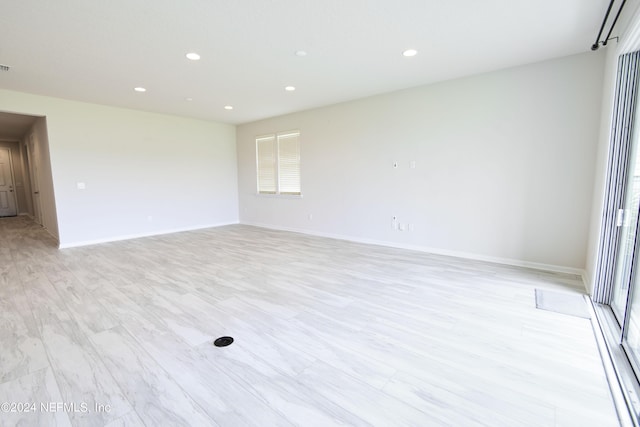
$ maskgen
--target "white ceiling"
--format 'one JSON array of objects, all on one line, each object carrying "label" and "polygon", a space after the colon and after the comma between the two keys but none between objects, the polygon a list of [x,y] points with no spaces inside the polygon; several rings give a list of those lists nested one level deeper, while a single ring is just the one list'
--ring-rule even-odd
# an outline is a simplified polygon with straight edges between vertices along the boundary
[{"label": "white ceiling", "polygon": [[[12,66],[10,72],[0,72],[0,88],[103,104],[237,124],[438,81],[588,51],[594,40],[610,0],[108,0],[23,0],[2,2],[0,9],[0,63]],[[416,57],[406,58],[400,53],[410,47],[420,51]],[[193,63],[184,55],[195,50],[203,59]],[[132,91],[138,85],[148,89],[142,94]],[[294,93],[283,90],[287,84],[298,88]],[[299,49],[309,53],[304,58],[294,55]],[[225,104],[235,107],[231,112],[224,109]]]}]

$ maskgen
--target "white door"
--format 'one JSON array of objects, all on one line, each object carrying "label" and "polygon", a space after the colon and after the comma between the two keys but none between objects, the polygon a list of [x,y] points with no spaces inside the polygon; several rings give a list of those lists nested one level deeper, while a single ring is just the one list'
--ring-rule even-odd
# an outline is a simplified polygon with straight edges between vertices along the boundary
[{"label": "white door", "polygon": [[17,209],[14,186],[10,152],[9,148],[0,147],[0,217],[11,216],[17,216]]}]

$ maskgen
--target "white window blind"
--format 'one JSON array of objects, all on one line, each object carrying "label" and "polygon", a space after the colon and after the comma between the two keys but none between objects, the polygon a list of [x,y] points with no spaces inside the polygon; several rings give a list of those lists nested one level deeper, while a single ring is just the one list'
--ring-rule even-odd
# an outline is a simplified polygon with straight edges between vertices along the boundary
[{"label": "white window blind", "polygon": [[276,149],[275,144],[276,140],[275,136],[256,138],[257,155],[258,192],[265,194],[276,194],[277,190],[276,161]]},{"label": "white window blind", "polygon": [[292,131],[279,133],[274,135],[267,135],[256,138],[258,194],[301,195],[300,174],[301,176],[300,159],[299,131]]},{"label": "white window blind", "polygon": [[279,194],[300,195],[300,166],[299,143],[299,132],[294,133],[280,134],[277,135],[278,147],[278,160]]}]

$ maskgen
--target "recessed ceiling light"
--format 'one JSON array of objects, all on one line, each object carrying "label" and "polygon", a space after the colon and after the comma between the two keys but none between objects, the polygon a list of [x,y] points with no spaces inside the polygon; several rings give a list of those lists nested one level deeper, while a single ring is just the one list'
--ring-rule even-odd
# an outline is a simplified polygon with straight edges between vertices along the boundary
[{"label": "recessed ceiling light", "polygon": [[402,52],[403,56],[408,57],[412,57],[416,55],[418,53],[417,50],[413,49],[408,49]]},{"label": "recessed ceiling light", "polygon": [[200,59],[201,58],[200,55],[194,52],[190,52],[192,53],[187,53],[186,56],[189,60],[195,61]]},{"label": "recessed ceiling light", "polygon": [[229,105],[227,105],[223,107],[225,108],[223,109],[228,110],[233,110],[233,106]]},{"label": "recessed ceiling light", "polygon": [[286,86],[285,89],[287,91],[294,91],[297,89],[293,86]]},{"label": "recessed ceiling light", "polygon": [[193,101],[193,98],[189,97],[184,99],[187,101]]},{"label": "recessed ceiling light", "polygon": [[146,92],[146,88],[142,87],[136,87],[133,89],[137,92]]},{"label": "recessed ceiling light", "polygon": [[303,50],[299,50],[295,52],[295,55],[299,57],[302,57],[307,56],[307,52]]}]

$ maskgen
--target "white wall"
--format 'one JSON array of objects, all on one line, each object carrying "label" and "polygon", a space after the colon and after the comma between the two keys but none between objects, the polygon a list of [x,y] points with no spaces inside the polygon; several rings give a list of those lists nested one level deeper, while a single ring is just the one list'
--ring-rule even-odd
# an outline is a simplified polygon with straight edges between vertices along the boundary
[{"label": "white wall", "polygon": [[[229,125],[32,95],[18,92],[0,90],[0,111],[46,116],[50,156],[61,247],[238,222],[236,175],[235,127]],[[77,190],[76,182],[85,182],[86,190]]]},{"label": "white wall", "polygon": [[[601,105],[604,54],[589,53],[412,89],[242,125],[237,128],[240,222],[407,247],[528,265],[554,266],[572,271],[584,269],[585,263]],[[254,136],[293,128],[301,130],[302,199],[283,199],[256,195]],[[394,214],[402,224],[413,223],[414,231],[393,231],[391,225]],[[416,169],[410,169],[410,161],[416,161]],[[399,169],[392,168],[394,161],[399,161]]]}]

